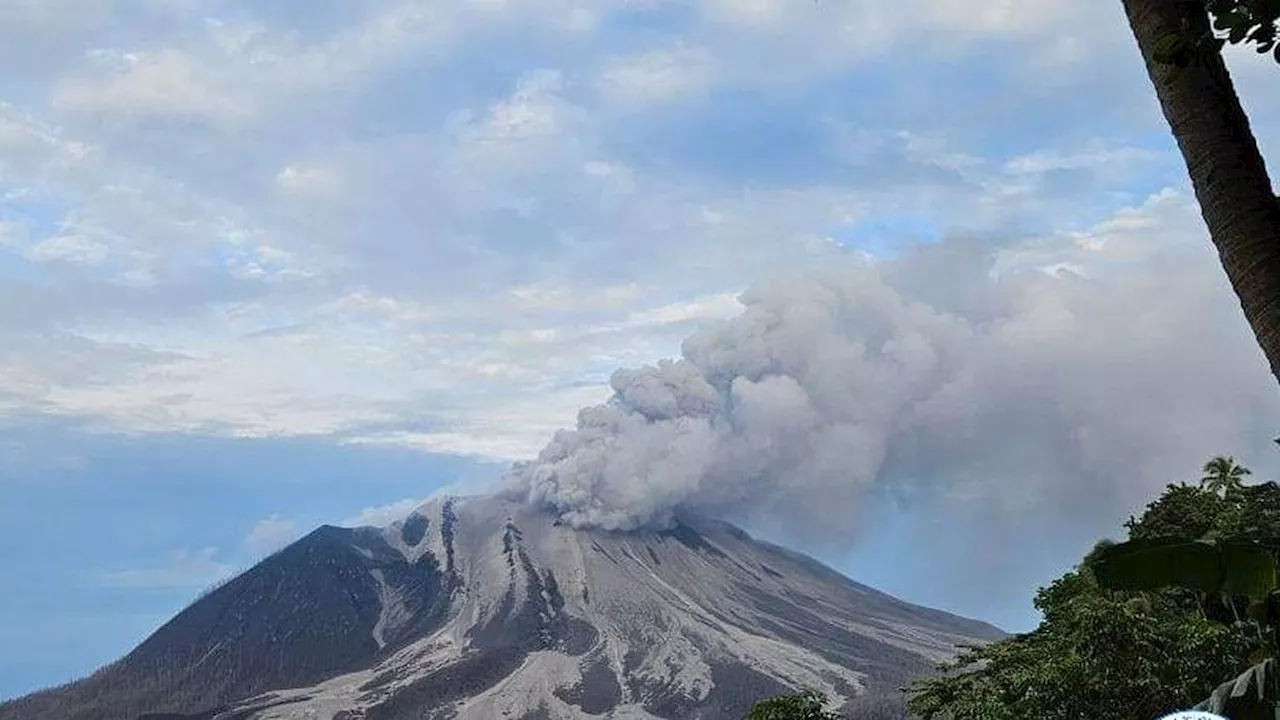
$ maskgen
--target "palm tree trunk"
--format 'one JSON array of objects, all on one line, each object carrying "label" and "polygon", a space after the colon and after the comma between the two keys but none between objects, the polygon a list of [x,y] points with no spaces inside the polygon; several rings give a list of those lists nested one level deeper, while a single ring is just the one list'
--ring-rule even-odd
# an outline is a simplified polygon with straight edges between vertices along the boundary
[{"label": "palm tree trunk", "polygon": [[1152,60],[1152,50],[1159,37],[1188,29],[1195,35],[1209,31],[1209,20],[1203,0],[1122,0],[1128,19],[1165,116],[1185,160],[1202,215],[1223,266],[1273,374],[1280,380],[1280,203],[1273,192],[1266,168],[1222,57],[1214,52],[1203,65],[1194,65],[1177,72]]}]

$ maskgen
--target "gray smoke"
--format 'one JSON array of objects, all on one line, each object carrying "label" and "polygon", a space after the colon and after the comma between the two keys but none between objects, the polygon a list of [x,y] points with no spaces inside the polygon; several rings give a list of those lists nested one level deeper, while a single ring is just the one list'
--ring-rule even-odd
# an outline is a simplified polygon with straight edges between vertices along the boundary
[{"label": "gray smoke", "polygon": [[812,541],[847,534],[873,494],[977,500],[996,514],[1048,508],[1058,513],[1121,515],[1167,482],[1192,478],[1205,457],[1218,452],[1257,457],[1280,425],[1280,398],[1212,252],[1185,201],[1162,195],[1138,215],[1103,228],[1091,243],[1072,238],[1012,247],[955,238],[883,263],[854,259],[819,273],[785,277],[758,284],[741,295],[742,316],[703,327],[684,342],[680,359],[614,373],[610,401],[580,411],[576,429],[558,432],[535,461],[516,465],[510,477],[531,501],[551,509],[570,525],[622,530],[665,524],[684,509],[741,519],[767,517]]}]

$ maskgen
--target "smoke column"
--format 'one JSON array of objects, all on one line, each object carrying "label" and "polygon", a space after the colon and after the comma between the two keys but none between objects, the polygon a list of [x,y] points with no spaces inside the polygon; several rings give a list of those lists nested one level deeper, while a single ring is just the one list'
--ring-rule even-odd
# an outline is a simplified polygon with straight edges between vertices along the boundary
[{"label": "smoke column", "polygon": [[[683,509],[739,518],[767,515],[813,539],[846,534],[868,504],[869,493],[974,499],[1005,513],[1046,506],[1060,513],[1124,513],[1169,482],[1191,479],[1209,454],[1234,452],[1248,459],[1280,428],[1276,389],[1212,253],[1193,224],[1180,243],[1151,223],[1112,227],[1105,239],[1007,247],[954,238],[883,263],[855,259],[827,271],[763,281],[741,295],[742,315],[701,328],[684,342],[680,359],[614,373],[610,401],[581,410],[575,429],[558,432],[535,460],[515,466],[508,479],[534,503],[550,508],[572,526],[623,530],[664,525]],[[1167,193],[1142,210],[1152,215],[1186,213],[1185,202]]]}]

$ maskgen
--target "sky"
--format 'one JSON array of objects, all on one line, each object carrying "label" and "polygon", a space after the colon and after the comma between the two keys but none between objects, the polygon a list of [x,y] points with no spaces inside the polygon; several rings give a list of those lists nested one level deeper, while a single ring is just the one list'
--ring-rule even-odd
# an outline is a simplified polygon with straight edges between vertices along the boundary
[{"label": "sky", "polygon": [[[859,580],[911,600],[1023,630],[1037,622],[1029,599],[1169,481],[1191,480],[1209,454],[1232,453],[1264,475],[1276,469],[1280,398],[1211,251],[1180,160],[1114,0],[959,2],[955,0],[448,0],[0,0],[0,579],[0,698],[73,679],[123,654],[204,589],[322,523],[386,523],[433,493],[483,490],[611,392],[611,373],[681,355],[684,338],[742,314],[744,299],[801,297],[815,275],[858,265],[829,287],[881,287],[929,329],[952,317],[968,324],[947,342],[957,367],[929,433],[893,434],[859,493],[829,504],[822,538],[758,515],[743,521],[768,537],[801,546]],[[1231,54],[1231,67],[1264,153],[1280,154],[1280,69],[1248,52]],[[769,501],[789,509],[784,482]],[[1032,427],[1051,407],[1055,424]]]}]

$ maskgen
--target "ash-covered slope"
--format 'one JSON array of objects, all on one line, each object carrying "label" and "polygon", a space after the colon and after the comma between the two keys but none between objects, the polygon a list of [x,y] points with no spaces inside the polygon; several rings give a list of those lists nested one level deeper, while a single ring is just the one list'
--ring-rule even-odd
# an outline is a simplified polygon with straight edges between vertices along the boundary
[{"label": "ash-covered slope", "polygon": [[322,528],[190,606],[121,661],[80,682],[0,706],[0,720],[116,720],[143,717],[214,720],[490,718],[739,718],[759,697],[797,687],[819,688],[851,711],[889,696],[964,644],[996,639],[1002,633],[990,625],[905,603],[848,579],[805,556],[759,541],[725,523],[687,517],[668,531],[624,533],[575,530],[517,500],[489,497],[433,501],[402,522],[383,529]]}]

